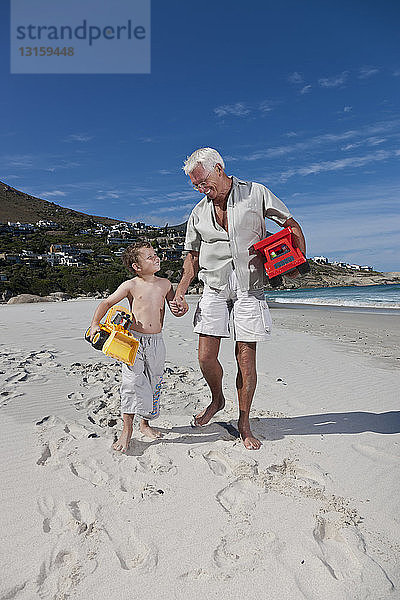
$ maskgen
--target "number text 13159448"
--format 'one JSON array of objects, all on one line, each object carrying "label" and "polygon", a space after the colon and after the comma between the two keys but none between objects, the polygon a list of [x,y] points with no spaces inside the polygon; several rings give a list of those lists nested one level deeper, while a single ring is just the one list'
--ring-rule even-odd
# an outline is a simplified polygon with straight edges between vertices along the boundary
[{"label": "number text 13159448", "polygon": [[21,56],[50,56],[54,55],[59,56],[74,56],[74,47],[53,47],[49,46],[37,47],[38,46],[32,47],[28,46],[24,47],[23,46],[18,49]]}]

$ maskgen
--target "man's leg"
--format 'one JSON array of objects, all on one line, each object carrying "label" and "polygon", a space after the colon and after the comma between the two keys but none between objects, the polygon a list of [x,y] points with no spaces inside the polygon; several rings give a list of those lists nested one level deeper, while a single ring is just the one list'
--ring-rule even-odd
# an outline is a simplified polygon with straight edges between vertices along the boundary
[{"label": "man's leg", "polygon": [[222,384],[223,370],[218,358],[221,337],[199,334],[199,349],[198,353],[199,363],[203,375],[210,388],[212,399],[210,404],[202,412],[195,416],[195,425],[201,426],[207,424],[216,413],[224,407],[225,401],[222,390]]},{"label": "man's leg", "polygon": [[250,428],[249,417],[250,410],[257,382],[256,363],[256,342],[245,342],[237,341],[235,348],[235,352],[238,370],[236,380],[237,394],[238,392],[239,412],[238,429],[244,444],[247,449],[251,450],[260,448],[261,442],[253,436]]}]

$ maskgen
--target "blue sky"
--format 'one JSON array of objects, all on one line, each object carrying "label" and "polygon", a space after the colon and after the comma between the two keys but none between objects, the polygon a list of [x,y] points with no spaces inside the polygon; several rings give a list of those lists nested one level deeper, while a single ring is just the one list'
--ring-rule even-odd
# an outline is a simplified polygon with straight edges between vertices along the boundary
[{"label": "blue sky", "polygon": [[[353,263],[369,264],[380,270],[400,270],[400,111],[399,2],[392,0],[381,2],[367,0],[337,1],[230,2],[226,1],[194,3],[153,0],[151,33],[152,63],[150,75],[11,75],[9,63],[9,3],[0,3],[1,58],[0,133],[0,179],[19,189],[70,208],[99,215],[158,225],[182,223],[201,196],[190,186],[181,168],[184,157],[200,146],[216,147],[225,158],[228,174],[263,183],[285,202],[306,233],[309,256],[323,255]],[[269,230],[277,230],[269,221]]]}]

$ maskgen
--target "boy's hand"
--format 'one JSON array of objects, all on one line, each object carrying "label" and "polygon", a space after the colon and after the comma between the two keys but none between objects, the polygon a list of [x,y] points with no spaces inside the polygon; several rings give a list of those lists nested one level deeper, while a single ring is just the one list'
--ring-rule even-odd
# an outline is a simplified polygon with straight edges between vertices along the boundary
[{"label": "boy's hand", "polygon": [[90,341],[92,341],[94,336],[97,331],[101,331],[101,329],[99,325],[95,324],[93,325],[91,325],[89,335]]},{"label": "boy's hand", "polygon": [[173,315],[179,317],[179,316],[183,316],[189,309],[188,304],[187,304],[183,295],[175,295],[174,299],[170,302],[170,308]]}]

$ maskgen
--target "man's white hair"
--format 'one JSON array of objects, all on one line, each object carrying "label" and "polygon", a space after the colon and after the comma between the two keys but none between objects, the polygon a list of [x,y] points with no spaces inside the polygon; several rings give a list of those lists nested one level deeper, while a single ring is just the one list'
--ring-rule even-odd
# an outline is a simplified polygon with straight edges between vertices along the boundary
[{"label": "man's white hair", "polygon": [[211,172],[217,164],[221,165],[224,170],[225,164],[220,154],[213,148],[206,147],[195,150],[191,155],[187,157],[184,163],[183,169],[186,175],[190,174],[194,170],[197,165],[201,165],[207,173]]}]

